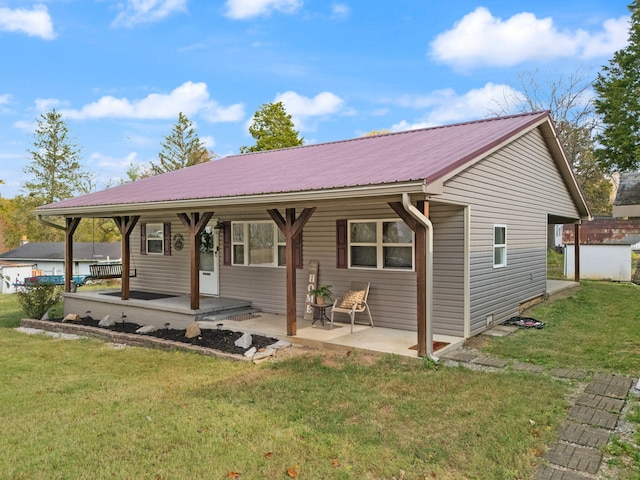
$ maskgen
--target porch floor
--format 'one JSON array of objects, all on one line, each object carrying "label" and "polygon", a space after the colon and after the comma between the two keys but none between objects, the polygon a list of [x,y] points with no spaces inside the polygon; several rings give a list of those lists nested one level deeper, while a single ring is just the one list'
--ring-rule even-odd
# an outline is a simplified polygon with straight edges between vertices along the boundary
[{"label": "porch floor", "polygon": [[[286,316],[260,312],[258,317],[239,321],[233,320],[224,320],[216,322],[204,321],[197,322],[201,328],[217,328],[217,324],[223,323],[221,328],[231,330],[251,333],[279,338],[296,344],[312,346],[322,349],[331,348],[348,350],[352,348],[369,351],[395,354],[403,356],[418,358],[417,350],[410,348],[417,344],[417,332],[364,325],[354,324],[354,332],[350,334],[350,323],[335,322],[332,330],[326,320],[324,327],[318,319],[313,326],[311,320],[297,318],[297,336],[286,336]],[[464,342],[464,338],[442,335],[434,335],[433,341],[448,344],[441,347],[434,353],[438,356],[446,352],[459,348]]]}]

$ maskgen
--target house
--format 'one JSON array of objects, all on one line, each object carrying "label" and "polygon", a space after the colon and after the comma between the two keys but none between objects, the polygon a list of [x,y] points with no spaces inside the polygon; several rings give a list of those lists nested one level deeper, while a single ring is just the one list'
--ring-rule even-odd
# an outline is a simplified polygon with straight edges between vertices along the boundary
[{"label": "house", "polygon": [[[63,275],[65,271],[65,242],[26,242],[21,245],[9,251],[0,254],[0,260],[16,263],[25,263],[33,265],[34,272],[30,275]],[[120,261],[121,253],[121,246],[119,242],[75,242],[72,269],[72,275],[90,275],[89,265],[99,262]]]},{"label": "house", "polygon": [[635,218],[640,217],[640,172],[621,173],[619,183],[613,205],[613,217],[620,218]]},{"label": "house", "polygon": [[[40,207],[36,212],[43,222],[50,216],[63,216],[68,257],[73,254],[73,233],[82,217],[112,217],[122,233],[122,289],[108,311],[106,298],[79,293],[66,293],[65,311],[123,312],[150,313],[154,306],[132,297],[132,292],[143,291],[182,295],[189,306],[163,306],[149,314],[149,321],[160,323],[184,314],[184,321],[206,315],[209,298],[245,300],[264,312],[286,314],[286,334],[296,335],[297,321],[306,314],[309,265],[317,263],[319,284],[331,284],[336,294],[346,291],[352,280],[371,283],[369,303],[377,327],[416,331],[419,356],[433,356],[431,339],[440,334],[466,339],[517,314],[522,303],[546,295],[546,250],[549,225],[580,222],[591,215],[561,147],[547,111],[292,148],[232,156]],[[130,279],[131,264],[135,264],[137,275]]]}]

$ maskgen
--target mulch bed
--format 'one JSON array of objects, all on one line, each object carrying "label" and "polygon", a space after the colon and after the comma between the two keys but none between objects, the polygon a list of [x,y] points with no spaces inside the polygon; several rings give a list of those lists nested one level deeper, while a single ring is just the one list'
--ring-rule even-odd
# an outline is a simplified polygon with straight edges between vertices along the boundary
[{"label": "mulch bed", "polygon": [[[185,329],[180,330],[169,328],[161,328],[152,333],[140,334],[141,337],[146,336],[207,348],[231,354],[242,355],[247,350],[238,347],[233,343],[244,334],[243,333],[228,330],[216,329],[202,329],[201,334],[193,338],[189,338],[185,337]],[[138,324],[130,322],[116,322],[116,324],[110,327],[98,327],[99,320],[88,317],[81,317],[78,321],[70,322],[65,322],[64,325],[81,325],[120,333],[133,334],[142,326]],[[275,343],[277,339],[260,335],[252,334],[252,346],[259,350]],[[62,318],[48,320],[49,322],[62,323]]]}]

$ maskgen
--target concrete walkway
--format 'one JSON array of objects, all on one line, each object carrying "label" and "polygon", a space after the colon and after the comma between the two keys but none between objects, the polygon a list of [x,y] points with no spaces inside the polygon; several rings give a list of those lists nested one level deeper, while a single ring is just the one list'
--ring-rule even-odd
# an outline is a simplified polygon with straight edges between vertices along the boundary
[{"label": "concrete walkway", "polygon": [[[633,378],[610,374],[596,374],[584,387],[574,402],[564,423],[558,433],[559,441],[553,444],[543,456],[544,463],[536,473],[535,480],[578,480],[595,479],[602,463],[602,447],[608,443],[618,423],[628,395],[634,384]],[[441,359],[448,364],[466,366],[470,368],[494,369],[498,371],[506,369],[536,373],[547,373],[553,377],[571,380],[583,381],[588,378],[587,372],[577,369],[556,368],[548,370],[543,366],[516,362],[511,364],[505,360],[482,355],[472,351],[461,349],[442,355]],[[484,333],[491,336],[505,336],[516,330],[518,327],[498,326]]]}]

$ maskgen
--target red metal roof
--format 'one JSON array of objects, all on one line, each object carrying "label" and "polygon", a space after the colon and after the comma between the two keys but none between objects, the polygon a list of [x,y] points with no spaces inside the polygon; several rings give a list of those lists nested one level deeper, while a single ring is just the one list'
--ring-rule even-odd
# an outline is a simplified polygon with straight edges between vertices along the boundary
[{"label": "red metal roof", "polygon": [[420,180],[430,183],[437,180],[548,117],[546,112],[494,118],[465,123],[299,147],[226,157],[213,161],[40,207],[38,210],[171,201],[308,191],[347,187],[388,184]]}]

